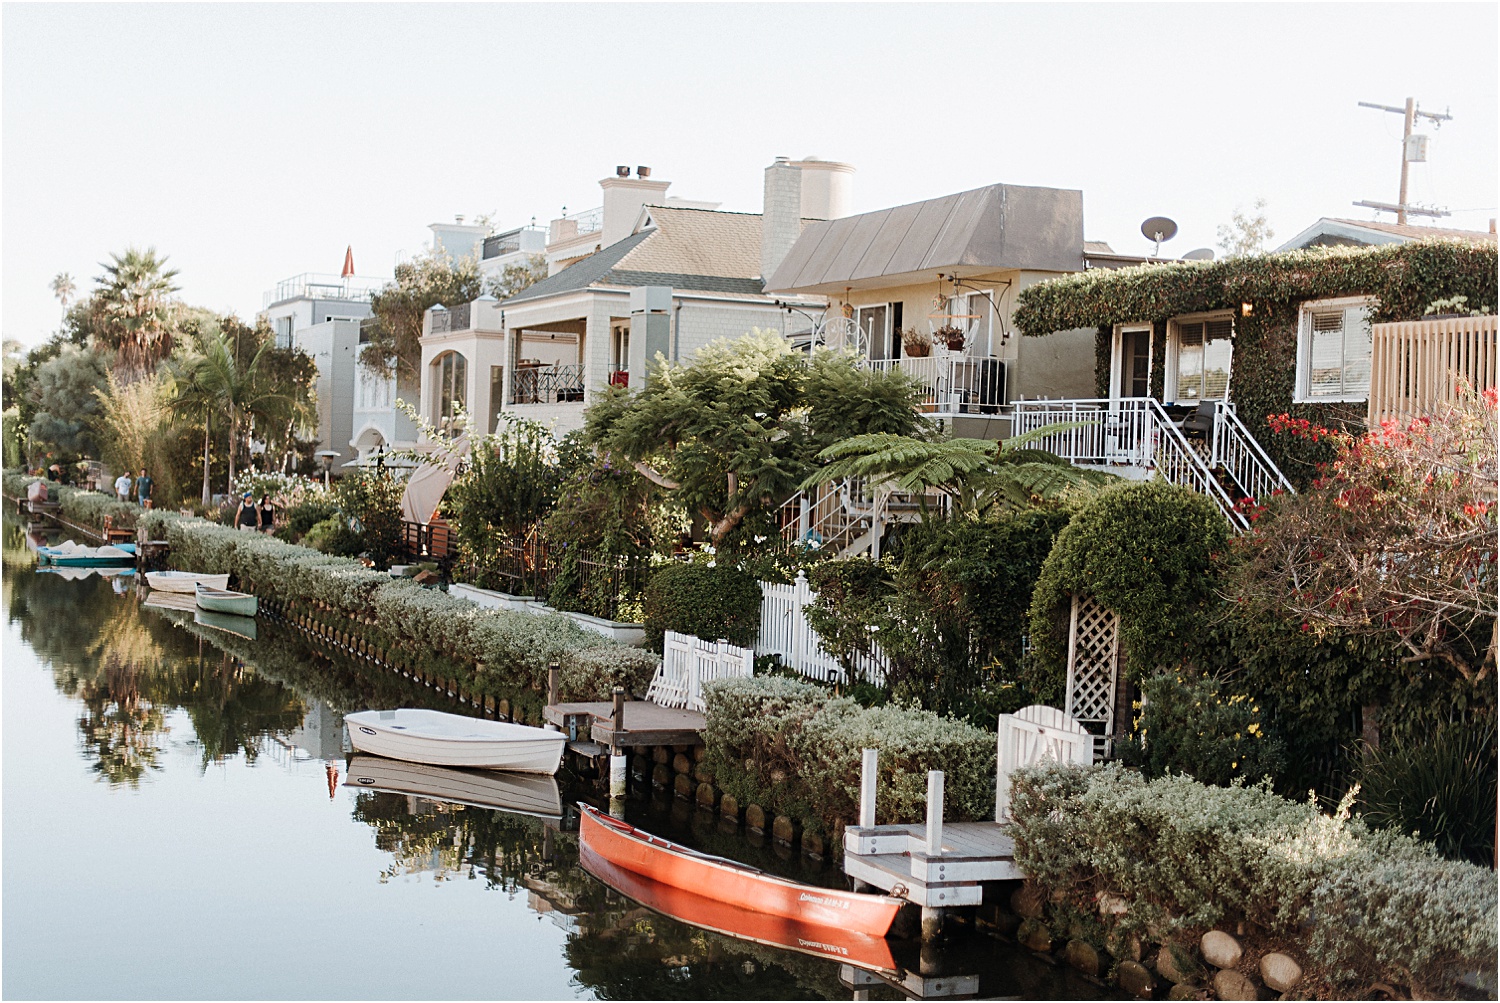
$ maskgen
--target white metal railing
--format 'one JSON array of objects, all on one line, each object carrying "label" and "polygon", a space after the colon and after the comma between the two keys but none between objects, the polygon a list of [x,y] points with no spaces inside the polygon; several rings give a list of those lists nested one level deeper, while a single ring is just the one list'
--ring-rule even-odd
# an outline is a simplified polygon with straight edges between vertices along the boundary
[{"label": "white metal railing", "polygon": [[1233,480],[1241,493],[1253,500],[1264,500],[1277,491],[1292,493],[1294,488],[1238,417],[1233,402],[1219,401],[1215,405],[1214,424],[1209,443],[1209,466],[1224,470]]},{"label": "white metal railing", "polygon": [[926,389],[925,402],[929,413],[947,415],[960,414],[999,415],[1005,402],[1005,363],[998,358],[970,356],[935,349],[930,356],[893,359],[862,359],[861,366],[883,372],[900,371],[918,380]]},{"label": "white metal railing", "polygon": [[1014,403],[1014,433],[1018,436],[1054,423],[1083,422],[1083,426],[1050,433],[1032,444],[1035,448],[1048,450],[1078,465],[1133,465],[1153,469],[1168,482],[1187,487],[1211,498],[1234,527],[1244,530],[1249,523],[1209,466],[1153,397],[1048,401],[1021,401]]},{"label": "white metal railing", "polygon": [[734,646],[723,640],[707,641],[692,635],[667,631],[664,635],[664,659],[648,690],[647,699],[661,706],[683,708],[702,713],[705,709],[702,694],[703,684],[716,679],[753,676],[754,653],[750,649]]},{"label": "white metal railing", "polygon": [[384,285],[386,280],[356,277],[346,278],[331,274],[305,273],[278,282],[275,288],[263,293],[263,308],[287,300],[302,297],[313,299],[346,300],[365,302],[369,300],[372,293]]},{"label": "white metal railing", "polygon": [[[821,638],[808,622],[805,611],[817,598],[804,574],[800,572],[792,584],[761,582],[762,600],[760,627],[754,649],[756,655],[778,655],[783,663],[806,677],[825,682],[849,683],[848,674],[840,662],[823,648]],[[884,685],[887,661],[876,644],[873,655],[855,659],[855,670],[863,679],[876,685]]]},{"label": "white metal railing", "polygon": [[864,502],[867,486],[863,478],[848,478],[822,484],[796,494],[783,505],[781,515],[783,539],[790,543],[800,543],[818,549],[831,548],[840,554],[871,529],[872,503]]}]

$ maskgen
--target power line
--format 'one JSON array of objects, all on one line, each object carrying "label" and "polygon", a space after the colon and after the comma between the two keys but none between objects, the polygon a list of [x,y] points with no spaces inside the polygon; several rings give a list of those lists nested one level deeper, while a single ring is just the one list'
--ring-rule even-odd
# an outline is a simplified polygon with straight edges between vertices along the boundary
[{"label": "power line", "polygon": [[1362,101],[1358,102],[1359,106],[1403,115],[1404,121],[1399,197],[1396,204],[1368,200],[1356,201],[1354,205],[1397,214],[1397,224],[1406,225],[1408,214],[1442,218],[1452,214],[1447,210],[1424,208],[1408,204],[1409,163],[1427,161],[1427,136],[1413,133],[1413,123],[1418,118],[1425,118],[1434,123],[1434,128],[1440,128],[1442,123],[1452,119],[1451,114],[1422,111],[1413,97],[1408,97],[1403,108]]}]

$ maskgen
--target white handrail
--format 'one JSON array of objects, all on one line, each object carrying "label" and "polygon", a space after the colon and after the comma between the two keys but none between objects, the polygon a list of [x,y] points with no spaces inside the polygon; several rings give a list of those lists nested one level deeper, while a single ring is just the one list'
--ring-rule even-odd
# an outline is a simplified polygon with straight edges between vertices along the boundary
[{"label": "white handrail", "polygon": [[1263,500],[1276,491],[1295,493],[1289,481],[1238,417],[1233,402],[1222,401],[1216,403],[1211,444],[1211,464],[1224,468],[1234,480],[1242,493],[1255,500]]}]

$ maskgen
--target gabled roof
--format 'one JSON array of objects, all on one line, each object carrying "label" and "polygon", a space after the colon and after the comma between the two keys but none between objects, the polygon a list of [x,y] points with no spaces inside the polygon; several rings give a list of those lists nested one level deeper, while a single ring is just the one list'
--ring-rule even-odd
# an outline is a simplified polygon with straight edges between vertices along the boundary
[{"label": "gabled roof", "polygon": [[845,286],[890,284],[898,276],[922,279],[933,273],[957,268],[1018,269],[1065,272],[1081,270],[1084,244],[1081,191],[997,184],[940,198],[808,225],[765,286],[770,292],[829,293],[842,291]]},{"label": "gabled roof", "polygon": [[646,206],[642,214],[641,230],[538,282],[503,303],[511,305],[590,288],[630,288],[647,285],[663,285],[685,290],[719,292],[741,295],[761,295],[760,267],[761,215],[672,206]]},{"label": "gabled roof", "polygon": [[1275,250],[1283,251],[1316,246],[1370,246],[1391,243],[1401,243],[1434,238],[1462,239],[1479,244],[1495,244],[1496,233],[1452,228],[1393,223],[1381,221],[1322,218]]}]

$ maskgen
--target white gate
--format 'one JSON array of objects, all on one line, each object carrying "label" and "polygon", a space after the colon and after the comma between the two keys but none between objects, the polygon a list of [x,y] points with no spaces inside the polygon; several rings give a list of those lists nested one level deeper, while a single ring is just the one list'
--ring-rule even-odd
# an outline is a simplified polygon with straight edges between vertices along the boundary
[{"label": "white gate", "polygon": [[695,636],[666,631],[664,637],[664,658],[648,690],[647,699],[661,706],[680,708],[701,712],[705,709],[702,694],[703,684],[714,679],[753,676],[754,653],[749,649],[730,645],[726,640],[706,641]]},{"label": "white gate", "polygon": [[1010,777],[1015,770],[1032,765],[1044,759],[1088,765],[1093,762],[1094,738],[1081,724],[1061,710],[1041,705],[1031,705],[1013,714],[999,715],[997,753],[996,822],[1010,821]]},{"label": "white gate", "polygon": [[[809,678],[825,682],[848,683],[847,674],[840,662],[823,648],[820,637],[807,620],[805,609],[816,600],[817,593],[811,589],[804,573],[800,572],[792,584],[760,582],[763,596],[759,631],[754,650],[757,655],[777,654],[784,664]],[[885,657],[876,646],[873,655],[858,659],[856,668],[864,679],[876,685],[885,685]]]},{"label": "white gate", "polygon": [[1072,720],[1103,726],[1099,752],[1107,756],[1110,738],[1113,734],[1119,659],[1119,617],[1089,595],[1075,595],[1072,602],[1069,635],[1066,692],[1064,711]]}]

